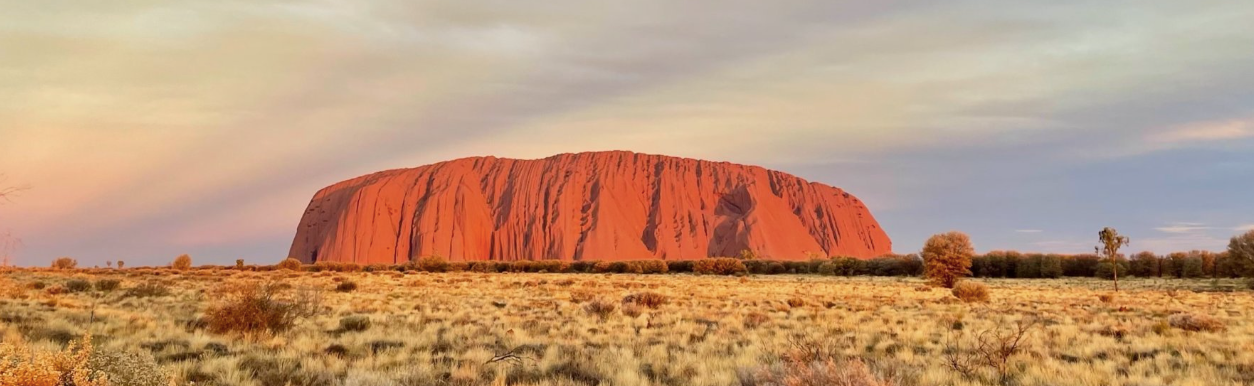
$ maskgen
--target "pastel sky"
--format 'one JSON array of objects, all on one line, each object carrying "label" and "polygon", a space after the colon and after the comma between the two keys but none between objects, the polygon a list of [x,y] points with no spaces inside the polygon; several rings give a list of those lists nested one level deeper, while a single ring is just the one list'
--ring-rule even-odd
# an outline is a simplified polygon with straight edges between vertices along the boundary
[{"label": "pastel sky", "polygon": [[564,152],[618,149],[761,165],[844,188],[865,200],[902,253],[917,251],[927,236],[954,229],[970,233],[978,249],[1090,253],[1099,228],[1112,225],[1131,237],[1133,250],[1224,249],[1229,237],[1254,223],[1254,2],[1229,0],[975,1],[734,0],[532,1],[265,1],[60,1],[0,0],[0,171],[6,184],[31,187],[0,207],[0,231],[20,236],[24,246],[13,255],[20,265],[44,265],[55,256],[72,256],[88,266],[121,259],[132,265],[164,264],[177,254],[190,253],[198,263],[273,262],[285,256],[302,210],[317,188],[365,173],[475,155],[536,158]]}]

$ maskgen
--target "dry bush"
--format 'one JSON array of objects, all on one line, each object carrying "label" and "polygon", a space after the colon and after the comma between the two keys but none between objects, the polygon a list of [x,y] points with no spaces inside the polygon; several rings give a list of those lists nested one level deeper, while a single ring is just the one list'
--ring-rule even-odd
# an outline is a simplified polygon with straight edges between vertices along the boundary
[{"label": "dry bush", "polygon": [[746,386],[893,386],[894,382],[882,379],[876,375],[859,359],[846,359],[839,354],[839,344],[830,339],[825,340],[798,336],[793,336],[788,341],[789,348],[779,356],[781,362],[775,366],[762,366],[755,371],[741,372],[738,376],[740,385]]},{"label": "dry bush", "polygon": [[1009,323],[1001,323],[991,328],[976,332],[968,336],[964,330],[958,330],[958,336],[950,335],[944,345],[944,356],[949,368],[966,378],[974,380],[981,379],[988,383],[993,383],[993,380],[982,379],[987,372],[991,372],[997,383],[1005,385],[1013,382],[1015,374],[1011,361],[1014,356],[1022,352],[1030,342],[1030,334],[1040,322],[1036,319],[1022,319]]},{"label": "dry bush", "polygon": [[337,284],[336,291],[344,293],[356,291],[358,289],[358,285],[356,282],[349,280],[345,280]]},{"label": "dry bush", "polygon": [[292,292],[289,287],[275,282],[261,283],[251,282],[229,283],[217,288],[214,295],[220,300],[206,311],[205,318],[208,331],[215,333],[228,333],[281,332],[290,329],[298,319],[311,316],[316,312],[321,298],[317,292]]},{"label": "dry bush", "polygon": [[105,292],[110,292],[116,290],[120,287],[121,280],[115,279],[102,279],[95,282],[95,287],[98,291]]},{"label": "dry bush", "polygon": [[632,303],[652,309],[656,309],[667,303],[667,298],[663,295],[652,292],[643,292],[629,295],[623,299],[623,304]]},{"label": "dry bush", "polygon": [[33,349],[21,342],[6,341],[0,344],[0,385],[27,386],[109,386],[104,374],[91,368],[89,362],[93,349],[90,335],[83,337],[81,342],[70,342],[63,351],[45,351]]},{"label": "dry bush", "polygon": [[189,255],[183,254],[174,259],[170,266],[172,269],[179,270],[189,270],[192,265],[192,261]]},{"label": "dry bush", "polygon": [[76,260],[68,257],[63,257],[53,260],[51,267],[54,269],[72,269],[76,268],[78,264]]},{"label": "dry bush", "polygon": [[933,284],[947,288],[952,288],[960,279],[971,275],[972,256],[974,255],[974,249],[968,236],[960,232],[950,232],[942,234],[934,235],[926,241],[922,254],[925,265],[925,275]]},{"label": "dry bush", "polygon": [[64,286],[67,291],[74,293],[90,291],[92,287],[92,283],[87,280],[83,279],[71,279],[66,282]]},{"label": "dry bush", "polygon": [[804,299],[797,297],[792,297],[787,300],[787,304],[792,308],[804,307],[807,303]]},{"label": "dry bush", "polygon": [[367,331],[371,325],[371,321],[369,317],[361,315],[354,315],[352,316],[348,316],[340,319],[339,323],[341,331],[356,332]]},{"label": "dry bush", "polygon": [[731,258],[708,258],[694,261],[692,269],[694,273],[702,274],[725,275],[729,275],[744,274],[748,272],[746,267],[742,261]]},{"label": "dry bush", "polygon": [[1098,295],[1098,300],[1103,303],[1109,303],[1113,302],[1115,298],[1114,294],[1107,293],[1103,293]]},{"label": "dry bush", "polygon": [[981,283],[970,281],[961,281],[954,285],[952,291],[953,295],[964,302],[989,302],[990,296],[988,287]]},{"label": "dry bush", "polygon": [[743,319],[743,323],[746,328],[755,328],[764,324],[770,320],[770,318],[767,314],[757,311],[753,311],[745,315]]},{"label": "dry bush", "polygon": [[611,302],[607,302],[600,300],[596,300],[591,302],[584,307],[585,311],[590,315],[594,315],[603,320],[607,319],[614,312],[616,308],[615,304]]},{"label": "dry bush", "polygon": [[278,263],[275,267],[276,269],[285,270],[289,270],[298,271],[302,269],[303,265],[301,261],[297,259],[293,258],[288,258]]},{"label": "dry bush", "polygon": [[625,303],[622,307],[622,314],[631,318],[635,318],[643,314],[643,307],[642,307],[636,303]]},{"label": "dry bush", "polygon": [[160,283],[153,281],[149,281],[140,284],[127,290],[124,294],[127,297],[157,297],[166,296],[171,293],[170,289],[166,286]]},{"label": "dry bush", "polygon": [[1203,332],[1216,332],[1226,330],[1223,322],[1211,316],[1200,314],[1186,314],[1182,313],[1168,316],[1168,324],[1172,327],[1188,331]]},{"label": "dry bush", "polygon": [[445,258],[438,256],[425,256],[416,261],[412,262],[413,268],[421,271],[430,272],[445,272],[449,270],[450,266]]}]

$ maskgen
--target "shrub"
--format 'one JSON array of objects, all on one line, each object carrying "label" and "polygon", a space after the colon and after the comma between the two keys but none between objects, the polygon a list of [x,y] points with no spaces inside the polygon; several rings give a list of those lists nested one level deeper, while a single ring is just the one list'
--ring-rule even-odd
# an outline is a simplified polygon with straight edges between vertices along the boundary
[{"label": "shrub", "polygon": [[166,296],[170,294],[170,291],[168,287],[159,283],[150,281],[138,285],[127,290],[124,295],[128,297],[155,297]]},{"label": "shrub", "polygon": [[1098,299],[1103,303],[1110,303],[1114,301],[1116,295],[1109,293],[1098,294]]},{"label": "shrub", "polygon": [[692,273],[695,264],[693,260],[675,260],[673,261],[668,261],[666,262],[669,272],[676,273]]},{"label": "shrub", "polygon": [[419,260],[412,262],[413,267],[418,270],[428,272],[446,272],[449,267],[447,260],[442,257],[432,255],[434,256],[429,256],[421,257]]},{"label": "shrub", "polygon": [[297,259],[293,258],[287,258],[276,265],[275,269],[282,269],[298,271],[301,270],[303,265],[302,262]]},{"label": "shrub", "polygon": [[623,303],[631,303],[650,308],[651,309],[656,309],[667,303],[667,298],[663,295],[652,292],[644,292],[640,293],[629,295],[623,299]]},{"label": "shrub", "polygon": [[76,260],[68,257],[62,257],[54,260],[51,266],[54,269],[75,269],[78,264]]},{"label": "shrub", "polygon": [[235,268],[238,270],[243,270],[245,267],[245,261],[242,259],[237,259],[235,263]]},{"label": "shrub", "polygon": [[280,332],[290,329],[299,318],[311,316],[317,309],[317,294],[305,293],[292,294],[289,287],[276,283],[238,282],[226,284],[216,289],[214,295],[220,300],[208,308],[205,317],[208,331],[215,333],[239,332],[243,333],[262,332]]},{"label": "shrub", "polygon": [[933,284],[951,289],[962,277],[971,276],[972,257],[974,250],[969,238],[966,234],[959,232],[949,232],[943,234],[935,235],[928,239],[924,246],[922,254],[925,264],[925,275]]},{"label": "shrub", "polygon": [[828,261],[819,265],[817,272],[821,275],[828,276],[834,276],[836,273],[838,268],[836,264],[830,261]]},{"label": "shrub", "polygon": [[136,353],[113,350],[97,350],[92,352],[89,361],[89,367],[107,375],[110,386],[165,386],[171,384],[171,376],[160,367],[149,353]]},{"label": "shrub", "polygon": [[83,292],[90,291],[93,286],[89,281],[82,279],[72,279],[67,281],[64,286],[66,290],[72,293]]},{"label": "shrub", "polygon": [[355,291],[359,287],[357,283],[353,281],[346,280],[339,283],[336,288],[336,292],[351,292]]},{"label": "shrub", "polygon": [[1171,315],[1168,319],[1169,326],[1188,331],[1195,331],[1216,332],[1225,330],[1224,324],[1217,319],[1207,315],[1197,314],[1182,314]]},{"label": "shrub", "polygon": [[756,311],[752,311],[744,316],[743,323],[746,328],[755,328],[764,324],[770,320],[769,316],[764,313]]},{"label": "shrub", "polygon": [[591,315],[594,315],[603,320],[607,319],[614,312],[616,308],[615,304],[599,300],[596,300],[591,302],[584,307],[586,312]]},{"label": "shrub", "polygon": [[624,303],[621,311],[623,315],[631,318],[635,318],[639,316],[643,313],[643,307],[642,307],[635,303]]},{"label": "shrub", "polygon": [[963,301],[968,303],[975,302],[987,302],[990,298],[988,287],[983,284],[976,282],[963,280],[953,286],[952,292],[954,296]]},{"label": "shrub", "polygon": [[1241,235],[1236,236],[1230,239],[1227,259],[1231,260],[1235,271],[1242,273],[1251,279],[1251,289],[1254,289],[1254,229]]},{"label": "shrub", "polygon": [[105,378],[107,374],[94,370],[88,363],[93,350],[91,336],[87,335],[80,341],[70,342],[62,351],[46,351],[33,348],[21,342],[8,341],[0,342],[0,385],[27,386],[106,386],[110,384]]},{"label": "shrub", "polygon": [[638,263],[641,268],[642,273],[647,274],[663,274],[669,272],[668,266],[666,262],[661,260],[645,260],[643,261],[639,261]]},{"label": "shrub", "polygon": [[339,323],[341,331],[356,332],[367,331],[371,325],[370,317],[358,315],[353,316],[348,316],[340,319]]},{"label": "shrub", "polygon": [[707,258],[709,259],[698,260],[693,263],[693,272],[700,274],[728,275],[743,274],[747,273],[747,269],[743,262],[739,260],[730,258]]},{"label": "shrub", "polygon": [[174,260],[171,264],[171,268],[178,270],[186,270],[190,269],[192,265],[192,261],[189,255],[183,254],[174,259]]},{"label": "shrub", "polygon": [[103,292],[110,292],[115,290],[120,287],[121,281],[117,279],[100,279],[95,284],[96,289]]}]

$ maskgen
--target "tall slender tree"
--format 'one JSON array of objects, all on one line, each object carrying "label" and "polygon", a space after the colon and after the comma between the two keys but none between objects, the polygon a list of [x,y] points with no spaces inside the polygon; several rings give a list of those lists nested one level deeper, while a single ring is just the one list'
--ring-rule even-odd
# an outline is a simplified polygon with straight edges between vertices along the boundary
[{"label": "tall slender tree", "polygon": [[[6,267],[10,265],[10,255],[20,248],[22,244],[20,239],[12,235],[11,231],[5,230],[0,230],[0,266]],[[0,205],[7,203],[15,195],[19,192],[26,189],[25,187],[9,186],[5,183],[5,176],[0,173]]]},{"label": "tall slender tree", "polygon": [[1117,293],[1118,289],[1118,271],[1119,267],[1118,260],[1118,250],[1122,247],[1130,244],[1130,239],[1126,236],[1119,235],[1116,229],[1109,227],[1105,227],[1099,234],[1099,240],[1102,244],[1094,248],[1096,253],[1107,258],[1110,262],[1114,281],[1114,288]]}]

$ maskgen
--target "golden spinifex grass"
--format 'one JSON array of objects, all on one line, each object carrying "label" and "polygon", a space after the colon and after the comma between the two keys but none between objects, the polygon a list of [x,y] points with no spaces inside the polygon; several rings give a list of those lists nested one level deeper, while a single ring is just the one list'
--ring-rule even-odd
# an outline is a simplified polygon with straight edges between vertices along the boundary
[{"label": "golden spinifex grass", "polygon": [[[988,302],[962,303],[948,290],[929,290],[921,279],[779,275],[743,277],[676,275],[625,275],[477,273],[369,273],[143,269],[77,271],[10,271],[0,274],[0,334],[7,345],[51,352],[89,332],[100,355],[133,355],[136,370],[109,370],[123,373],[146,371],[152,376],[127,378],[132,385],[160,384],[166,373],[178,384],[217,385],[771,385],[838,384],[861,385],[1237,385],[1254,383],[1254,294],[1248,291],[1207,292],[1213,288],[1235,288],[1236,282],[1128,279],[1119,295],[1102,302],[1110,282],[1093,279],[1023,280],[976,280],[989,288]],[[260,302],[246,308],[263,318],[272,314],[282,326],[221,328],[232,302]],[[63,291],[70,280],[121,280],[120,285],[95,286],[79,292]],[[345,283],[355,283],[353,291],[335,291]]]}]

